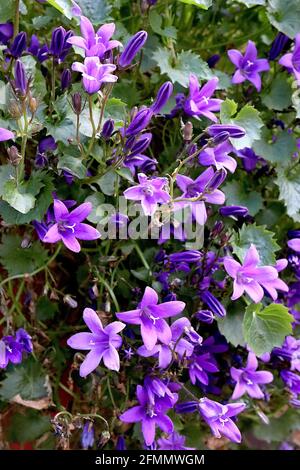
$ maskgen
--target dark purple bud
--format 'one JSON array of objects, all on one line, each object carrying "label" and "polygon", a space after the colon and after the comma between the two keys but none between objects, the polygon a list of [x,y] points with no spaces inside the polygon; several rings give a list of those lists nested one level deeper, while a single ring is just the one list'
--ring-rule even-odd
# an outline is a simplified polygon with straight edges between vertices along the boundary
[{"label": "dark purple bud", "polygon": [[271,46],[269,53],[269,60],[275,60],[285,48],[287,48],[291,42],[290,38],[280,31],[275,38]]},{"label": "dark purple bud", "polygon": [[220,214],[225,217],[230,216],[240,217],[244,217],[248,215],[249,213],[248,208],[243,206],[225,206],[221,208],[220,207],[219,212]]},{"label": "dark purple bud", "polygon": [[31,37],[30,44],[27,50],[28,50],[28,52],[35,56],[37,55],[40,48],[40,43],[38,38],[34,33]]},{"label": "dark purple bud", "polygon": [[227,174],[226,170],[222,168],[222,169],[215,172],[213,176],[207,184],[203,192],[205,193],[213,191],[219,187],[224,181],[226,178]]},{"label": "dark purple bud", "polygon": [[152,109],[146,108],[141,110],[137,113],[128,127],[125,132],[126,137],[137,134],[147,127],[153,115],[153,113]]},{"label": "dark purple bud", "polygon": [[37,57],[38,61],[42,63],[43,62],[49,58],[49,49],[47,43],[38,50]]},{"label": "dark purple bud", "polygon": [[195,315],[196,318],[200,321],[208,324],[212,324],[214,320],[214,315],[212,311],[208,310],[199,310]]},{"label": "dark purple bud", "polygon": [[124,437],[122,436],[118,436],[118,437],[115,449],[119,451],[123,451],[126,450],[126,446]]},{"label": "dark purple bud", "polygon": [[223,131],[221,132],[212,138],[212,144],[215,146],[219,145],[224,142],[228,140],[230,138],[230,134],[226,131]]},{"label": "dark purple bud", "polygon": [[224,226],[223,222],[217,220],[213,227],[211,233],[211,238],[214,238],[218,236],[223,231],[224,227]]},{"label": "dark purple bud", "polygon": [[205,291],[201,293],[201,298],[203,302],[207,305],[212,312],[220,317],[222,317],[226,316],[226,311],[224,307],[215,297],[215,296],[208,291]]},{"label": "dark purple bud", "polygon": [[125,68],[129,66],[137,54],[146,42],[148,35],[146,31],[139,31],[139,32],[134,35],[134,36],[130,38],[119,58],[118,64],[121,68]]},{"label": "dark purple bud", "polygon": [[49,151],[53,151],[56,150],[57,146],[57,144],[52,136],[48,136],[41,139],[38,145],[38,150],[40,153],[44,153]]},{"label": "dark purple bud", "polygon": [[15,58],[19,58],[22,54],[26,47],[27,36],[25,32],[21,32],[17,34],[10,48],[10,54]]},{"label": "dark purple bud", "polygon": [[16,332],[16,342],[20,344],[24,352],[31,353],[33,350],[32,339],[30,335],[22,328],[19,328]]},{"label": "dark purple bud", "polygon": [[109,140],[114,130],[114,120],[110,119],[107,119],[103,125],[103,127],[101,133],[102,138],[106,140]]},{"label": "dark purple bud", "polygon": [[80,93],[78,91],[71,96],[72,100],[72,104],[74,113],[80,115],[82,111],[82,97]]},{"label": "dark purple bud", "polygon": [[169,258],[170,262],[175,263],[183,263],[181,262],[190,263],[195,263],[199,261],[202,257],[202,253],[200,251],[194,250],[188,250],[190,251],[185,251],[171,254],[168,258]]},{"label": "dark purple bud", "polygon": [[174,292],[170,292],[170,293],[166,295],[163,299],[163,302],[177,301],[177,297],[175,293]]},{"label": "dark purple bud", "polygon": [[180,403],[175,405],[175,409],[176,413],[192,413],[198,410],[199,404],[197,401],[189,401],[191,402]]},{"label": "dark purple bud", "polygon": [[151,107],[152,111],[154,114],[158,114],[164,106],[165,106],[173,92],[173,87],[172,83],[169,81],[162,85],[158,91],[157,95]]},{"label": "dark purple bud", "polygon": [[61,76],[61,85],[62,91],[66,90],[70,86],[71,82],[71,71],[68,69],[64,69]]},{"label": "dark purple bud", "polygon": [[17,91],[20,95],[24,97],[26,95],[27,89],[27,81],[25,69],[23,64],[21,61],[17,60],[15,64],[14,72],[15,78],[15,86]]},{"label": "dark purple bud", "polygon": [[12,38],[14,30],[13,29],[13,24],[11,23],[3,23],[1,24],[0,25],[0,43],[6,45],[7,45],[8,41]]},{"label": "dark purple bud", "polygon": [[289,230],[288,233],[288,237],[291,238],[300,238],[300,230]]},{"label": "dark purple bud", "polygon": [[73,35],[72,31],[65,32],[67,31],[61,26],[59,27],[54,29],[52,33],[52,36],[49,50],[50,54],[63,61],[67,53],[71,46],[71,45],[67,43],[67,40]]},{"label": "dark purple bud", "polygon": [[231,138],[241,138],[245,136],[246,132],[242,127],[233,125],[213,124],[206,129],[207,133],[212,137],[215,137],[222,132],[228,132]]},{"label": "dark purple bud", "polygon": [[152,134],[150,133],[145,133],[141,135],[132,146],[131,149],[131,153],[135,155],[138,154],[143,153],[149,146],[151,142],[152,138]]},{"label": "dark purple bud", "polygon": [[50,227],[45,224],[44,222],[40,222],[36,220],[35,219],[32,223],[35,229],[40,240],[44,240],[43,239]]},{"label": "dark purple bud", "polygon": [[207,61],[208,66],[212,69],[213,68],[214,68],[219,61],[220,59],[220,55],[218,54],[214,54],[216,55],[211,56]]}]

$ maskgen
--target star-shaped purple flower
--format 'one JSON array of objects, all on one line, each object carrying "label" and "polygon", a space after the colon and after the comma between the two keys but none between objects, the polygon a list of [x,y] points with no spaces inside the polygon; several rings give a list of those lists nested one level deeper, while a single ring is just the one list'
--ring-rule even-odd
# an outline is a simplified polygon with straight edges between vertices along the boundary
[{"label": "star-shaped purple flower", "polygon": [[68,249],[75,252],[79,252],[81,248],[77,238],[81,240],[94,240],[100,238],[100,233],[94,228],[87,224],[81,223],[89,214],[92,210],[92,205],[88,202],[82,204],[70,212],[66,206],[62,201],[55,199],[54,202],[54,215],[56,223],[50,227],[44,236],[42,241],[46,243],[55,243],[61,240]]},{"label": "star-shaped purple flower", "polygon": [[185,307],[185,303],[180,301],[172,301],[163,303],[158,306],[158,296],[155,290],[149,287],[146,287],[143,297],[138,309],[125,312],[116,313],[117,318],[127,323],[131,324],[140,325],[141,329],[141,335],[145,345],[148,350],[152,350],[156,344],[158,340],[164,344],[169,344],[172,338],[172,333],[170,327],[164,319],[170,317],[177,315],[183,311]]},{"label": "star-shaped purple flower", "polygon": [[232,174],[236,170],[237,164],[234,158],[228,155],[233,149],[232,145],[228,142],[224,142],[216,147],[208,147],[199,153],[199,161],[202,165],[207,166],[214,165],[218,171],[223,168],[228,169]]},{"label": "star-shaped purple flower", "polygon": [[257,371],[258,363],[256,356],[253,352],[249,352],[246,367],[238,369],[232,366],[230,370],[231,376],[236,383],[236,385],[232,397],[233,400],[238,399],[247,393],[251,398],[261,399],[264,398],[264,394],[261,389],[259,385],[269,383],[273,381],[273,376],[271,372],[265,371]]},{"label": "star-shaped purple flower", "polygon": [[0,341],[0,368],[5,368],[8,364],[10,362],[14,364],[18,364],[22,362],[22,353],[23,347],[19,342],[14,339],[14,337],[9,335],[10,336],[4,336]]},{"label": "star-shaped purple flower", "polygon": [[102,359],[106,367],[112,370],[119,371],[120,365],[119,356],[117,350],[122,344],[122,339],[118,333],[124,329],[126,325],[124,323],[116,321],[109,324],[103,328],[101,321],[95,311],[90,308],[85,308],[83,314],[83,318],[86,324],[89,328],[91,332],[84,332],[75,334],[68,339],[67,343],[72,349],[86,350],[90,350],[80,367],[80,376],[85,377],[98,367]]},{"label": "star-shaped purple flower", "polygon": [[113,83],[117,81],[118,77],[112,73],[116,68],[116,66],[112,64],[101,64],[99,57],[86,57],[83,64],[79,62],[74,62],[72,65],[72,70],[82,73],[83,80],[83,84],[84,88],[87,93],[91,94],[95,93],[99,91],[103,83]]},{"label": "star-shaped purple flower", "polygon": [[244,56],[240,51],[233,49],[228,51],[228,55],[230,60],[237,68],[234,74],[232,79],[232,83],[237,84],[244,82],[246,80],[248,80],[256,87],[257,91],[261,91],[261,81],[260,72],[270,71],[270,67],[267,59],[257,59],[257,49],[255,43],[252,41],[248,41],[247,47]]},{"label": "star-shaped purple flower", "polygon": [[285,67],[290,71],[293,72],[296,78],[299,85],[300,85],[300,33],[298,33],[295,38],[295,46],[293,51],[294,52],[285,54],[279,61],[280,64]]},{"label": "star-shaped purple flower", "polygon": [[162,437],[157,440],[157,442],[159,446],[159,450],[195,450],[194,448],[188,447],[185,446],[185,442],[186,438],[175,431],[167,437]]},{"label": "star-shaped purple flower", "polygon": [[206,83],[201,89],[196,75],[191,74],[189,84],[189,94],[188,98],[184,101],[184,110],[187,115],[195,117],[203,116],[217,123],[218,119],[213,113],[220,111],[220,106],[223,100],[219,99],[211,98],[217,86],[219,81],[217,77],[213,78]]},{"label": "star-shaped purple flower", "polygon": [[124,191],[124,197],[129,200],[140,201],[145,215],[149,216],[154,214],[158,207],[158,203],[165,203],[169,202],[170,198],[168,192],[164,189],[167,183],[167,179],[159,177],[150,179],[143,173],[139,173],[138,176],[139,184]]}]

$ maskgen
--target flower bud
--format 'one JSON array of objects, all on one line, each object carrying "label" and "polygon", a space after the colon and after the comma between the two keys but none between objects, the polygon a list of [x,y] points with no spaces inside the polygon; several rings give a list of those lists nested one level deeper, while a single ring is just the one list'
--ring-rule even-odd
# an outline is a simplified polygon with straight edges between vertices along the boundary
[{"label": "flower bud", "polygon": [[220,207],[219,212],[220,214],[225,217],[230,216],[240,217],[244,217],[248,215],[249,212],[247,207],[241,206],[225,206],[221,208]]},{"label": "flower bud", "polygon": [[65,302],[69,307],[73,309],[77,308],[78,304],[76,300],[72,298],[69,294],[68,294],[63,297],[64,304]]},{"label": "flower bud", "polygon": [[181,252],[178,253],[174,253],[168,256],[170,262],[175,263],[183,263],[181,262],[188,263],[195,263],[199,261],[202,257],[202,253],[200,251],[194,250],[190,250]]},{"label": "flower bud", "polygon": [[7,44],[12,37],[14,32],[13,25],[10,21],[9,23],[4,23],[0,24],[0,44],[2,44],[7,45]]},{"label": "flower bud", "polygon": [[212,324],[214,320],[214,315],[212,311],[208,310],[199,310],[195,315],[196,318],[200,321],[208,324]]},{"label": "flower bud", "polygon": [[102,138],[106,140],[109,140],[114,130],[114,120],[110,119],[107,119],[103,125],[101,133]]},{"label": "flower bud", "polygon": [[151,142],[152,138],[152,134],[150,133],[143,133],[138,139],[132,146],[131,149],[131,153],[135,155],[138,154],[143,153],[149,146]]},{"label": "flower bud", "polygon": [[62,52],[64,45],[66,33],[65,29],[61,26],[56,28],[55,28],[52,33],[51,41],[50,46],[50,53],[55,56],[60,56]]},{"label": "flower bud", "polygon": [[193,134],[193,124],[189,121],[184,125],[182,133],[184,141],[189,142],[192,140]]},{"label": "flower bud", "polygon": [[146,42],[148,35],[146,31],[138,31],[134,36],[130,38],[119,58],[118,64],[121,68],[125,68],[129,66],[137,54]]},{"label": "flower bud", "polygon": [[78,115],[81,114],[83,108],[82,107],[82,97],[80,93],[78,91],[71,96],[72,101],[72,105],[74,113]]},{"label": "flower bud", "polygon": [[226,170],[222,168],[222,169],[215,172],[213,176],[207,184],[203,192],[205,193],[213,191],[219,187],[224,181],[226,178],[227,174]]},{"label": "flower bud", "polygon": [[16,165],[17,167],[22,159],[22,157],[18,150],[16,146],[11,146],[11,147],[7,149],[7,151],[9,159],[10,164],[16,167]]},{"label": "flower bud", "polygon": [[207,305],[212,312],[220,317],[222,317],[226,316],[226,311],[224,307],[215,297],[215,296],[208,291],[205,291],[201,293],[201,298],[203,302]]},{"label": "flower bud", "polygon": [[15,102],[13,102],[9,104],[8,110],[10,114],[14,119],[18,119],[22,116],[22,112],[19,107],[17,103]]},{"label": "flower bud", "polygon": [[61,87],[62,91],[65,91],[70,86],[71,82],[71,71],[68,69],[64,69],[61,76]]},{"label": "flower bud", "polygon": [[291,42],[290,38],[280,31],[275,38],[271,46],[269,53],[269,60],[274,60],[279,56],[282,51],[288,47]]},{"label": "flower bud", "polygon": [[35,113],[38,107],[38,104],[36,98],[35,99],[32,95],[29,100],[29,108],[31,112],[31,113]]},{"label": "flower bud", "polygon": [[214,54],[216,55],[211,56],[207,61],[208,66],[209,66],[212,70],[219,61],[220,59],[221,58],[219,54]]},{"label": "flower bud", "polygon": [[207,133],[212,137],[216,136],[222,132],[228,132],[230,136],[230,138],[240,138],[244,137],[246,133],[245,131],[242,127],[228,124],[213,124],[206,129]]},{"label": "flower bud", "polygon": [[22,97],[26,96],[27,88],[27,81],[25,69],[23,63],[19,60],[17,60],[15,64],[14,72],[15,80],[15,85],[17,93],[21,95]]},{"label": "flower bud", "polygon": [[173,92],[173,87],[172,82],[168,81],[161,86],[153,103],[150,108],[154,114],[158,114],[164,106],[165,106]]},{"label": "flower bud", "polygon": [[153,115],[153,111],[149,108],[145,108],[145,109],[140,110],[133,119],[129,126],[128,127],[125,132],[126,137],[137,134],[147,127]]},{"label": "flower bud", "polygon": [[212,142],[213,146],[216,146],[221,144],[228,140],[230,138],[230,134],[227,131],[223,131],[221,132],[212,138]]},{"label": "flower bud", "polygon": [[197,410],[198,410],[199,404],[197,401],[189,401],[191,402],[179,403],[175,405],[175,409],[176,413],[191,413]]},{"label": "flower bud", "polygon": [[17,34],[10,48],[10,54],[15,58],[19,58],[22,54],[23,52],[26,48],[27,36],[25,32],[21,32]]}]

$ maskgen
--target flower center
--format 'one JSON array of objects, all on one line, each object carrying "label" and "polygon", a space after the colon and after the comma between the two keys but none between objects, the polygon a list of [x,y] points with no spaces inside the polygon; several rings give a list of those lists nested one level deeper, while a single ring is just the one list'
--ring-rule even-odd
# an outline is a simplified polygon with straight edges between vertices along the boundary
[{"label": "flower center", "polygon": [[59,232],[68,233],[74,234],[75,232],[76,223],[72,224],[69,225],[68,222],[60,221],[58,224],[58,230]]},{"label": "flower center", "polygon": [[147,408],[146,414],[151,418],[155,417],[156,416],[158,415],[154,412],[152,405],[148,405]]},{"label": "flower center", "polygon": [[192,184],[188,186],[187,191],[187,196],[193,198],[193,197],[197,197],[202,193],[199,191],[199,187],[196,185]]},{"label": "flower center", "polygon": [[237,282],[240,284],[250,284],[253,280],[253,278],[249,276],[242,272],[238,272],[240,273],[237,273]]},{"label": "flower center", "polygon": [[209,103],[209,98],[205,96],[203,96],[202,99],[205,103],[207,106]]},{"label": "flower center", "polygon": [[142,308],[142,315],[144,315],[144,316],[152,321],[153,325],[155,325],[156,321],[160,319],[159,317],[155,317],[147,307],[146,306],[143,310]]},{"label": "flower center", "polygon": [[142,188],[142,192],[147,196],[153,196],[153,188],[149,185],[146,186]]}]

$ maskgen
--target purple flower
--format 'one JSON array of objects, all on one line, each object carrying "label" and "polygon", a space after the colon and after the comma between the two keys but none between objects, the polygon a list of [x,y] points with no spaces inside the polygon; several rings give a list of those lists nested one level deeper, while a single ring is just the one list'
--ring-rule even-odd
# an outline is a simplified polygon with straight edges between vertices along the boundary
[{"label": "purple flower", "polygon": [[257,91],[261,91],[261,80],[260,73],[265,71],[269,71],[270,67],[267,59],[257,59],[257,51],[255,43],[249,40],[244,57],[240,51],[233,49],[228,51],[229,60],[238,68],[234,74],[232,79],[232,83],[237,84],[244,82],[246,80],[248,80],[256,87]]},{"label": "purple flower", "polygon": [[168,260],[172,263],[183,263],[181,262],[188,263],[197,263],[203,256],[201,252],[197,250],[187,250],[189,251],[184,251],[176,253],[172,253],[172,254],[168,256]]},{"label": "purple flower", "polygon": [[23,98],[26,94],[27,90],[27,84],[28,84],[24,66],[22,62],[18,59],[15,64],[14,72],[15,80],[14,84],[15,84],[16,90]]},{"label": "purple flower", "polygon": [[62,91],[64,91],[70,87],[71,83],[72,75],[71,76],[71,71],[68,69],[64,69],[61,76],[61,85]]},{"label": "purple flower", "polygon": [[242,412],[246,406],[244,403],[238,403],[223,405],[219,403],[209,399],[205,397],[200,400],[199,408],[202,416],[207,423],[210,427],[212,432],[215,437],[220,438],[222,435],[226,437],[230,440],[237,443],[241,443],[241,434],[238,428],[231,418]]},{"label": "purple flower", "polygon": [[90,330],[91,332],[78,333],[72,336],[68,339],[67,343],[72,349],[86,350],[90,350],[80,367],[80,376],[85,377],[98,367],[102,359],[106,367],[112,370],[119,371],[120,365],[119,356],[117,350],[122,344],[122,339],[118,333],[124,329],[126,325],[123,323],[116,321],[109,324],[103,328],[101,321],[95,311],[89,308],[85,308],[83,314],[84,321]]},{"label": "purple flower", "polygon": [[155,405],[158,398],[164,398],[165,402],[169,401],[169,406],[172,408],[178,399],[178,394],[175,392],[180,389],[180,385],[172,383],[165,381],[163,381],[157,377],[153,377],[147,376],[144,381],[144,389],[147,393],[148,397],[148,400],[151,405]]},{"label": "purple flower", "polygon": [[62,201],[55,199],[54,202],[54,210],[55,224],[51,226],[43,238],[43,242],[48,243],[55,243],[61,240],[67,248],[75,252],[79,252],[81,248],[77,238],[80,240],[94,240],[100,238],[100,233],[94,228],[87,224],[81,223],[89,214],[92,210],[92,206],[91,203],[86,203],[82,204],[69,213],[67,206]]},{"label": "purple flower", "polygon": [[9,49],[9,52],[12,57],[17,58],[21,57],[22,54],[26,48],[27,36],[25,32],[19,32],[14,39],[12,44]]},{"label": "purple flower", "polygon": [[127,450],[126,448],[126,444],[125,440],[123,436],[118,436],[117,441],[115,448],[116,450],[121,451]]},{"label": "purple flower", "polygon": [[195,315],[196,319],[200,321],[208,324],[212,324],[215,318],[213,312],[209,310],[199,310]]},{"label": "purple flower", "polygon": [[92,24],[89,19],[84,16],[81,16],[80,26],[82,37],[78,36],[73,36],[68,39],[68,43],[76,46],[84,50],[86,57],[97,57],[101,59],[107,51],[123,45],[118,41],[110,39],[114,33],[115,29],[115,24],[111,23],[105,24],[100,27],[96,33]]},{"label": "purple flower", "polygon": [[133,60],[145,43],[147,39],[148,35],[146,31],[139,31],[133,36],[129,40],[120,56],[118,61],[118,65],[122,68],[126,68],[127,67],[131,64]]},{"label": "purple flower", "polygon": [[8,364],[10,362],[14,364],[18,364],[22,362],[22,349],[23,349],[22,345],[13,338],[13,336],[4,336],[0,341],[0,368],[5,368]]},{"label": "purple flower", "polygon": [[213,124],[207,128],[207,132],[211,137],[215,137],[219,135],[219,134],[223,132],[227,132],[229,134],[230,138],[241,138],[245,136],[246,132],[242,127],[234,125],[225,124]]},{"label": "purple flower", "polygon": [[249,213],[248,208],[243,206],[225,206],[221,208],[220,207],[219,212],[220,214],[225,217],[229,216],[240,217],[246,217]]},{"label": "purple flower", "polygon": [[277,289],[286,291],[288,289],[285,283],[278,278],[278,272],[275,267],[267,266],[259,266],[260,258],[255,245],[251,244],[246,254],[242,265],[229,256],[224,259],[224,267],[228,274],[234,279],[232,300],[236,300],[243,295],[245,291],[255,303],[259,303],[262,299],[264,295],[263,286],[275,301],[277,297]]},{"label": "purple flower", "polygon": [[197,381],[205,385],[209,385],[209,373],[215,373],[219,371],[216,361],[210,353],[207,353],[199,355],[194,355],[191,357],[191,361],[189,365],[189,376],[192,384],[196,384]]},{"label": "purple flower", "polygon": [[190,207],[193,216],[200,225],[204,225],[207,219],[207,214],[205,204],[205,202],[216,204],[223,204],[225,201],[225,197],[224,193],[217,189],[212,190],[208,189],[215,175],[214,170],[210,167],[194,180],[187,176],[181,175],[177,175],[176,182],[179,187],[183,192],[180,198],[199,199],[199,200],[183,202],[175,202],[175,207]]},{"label": "purple flower", "polygon": [[8,22],[9,23],[1,23],[0,26],[0,43],[6,45],[7,45],[8,41],[12,38],[14,32],[12,23]]},{"label": "purple flower", "polygon": [[173,87],[172,83],[169,81],[163,84],[158,91],[157,95],[153,103],[150,108],[154,114],[158,114],[161,110],[166,104],[171,96],[173,92]]},{"label": "purple flower", "polygon": [[294,52],[285,54],[279,61],[279,65],[280,64],[285,67],[291,72],[293,72],[297,80],[298,84],[300,84],[300,33],[298,33],[295,38],[295,46],[293,51]]},{"label": "purple flower", "polygon": [[237,164],[234,158],[233,158],[228,155],[233,149],[232,145],[228,142],[224,142],[216,147],[208,147],[201,152],[200,153],[198,158],[200,163],[205,166],[209,166],[211,165],[215,166],[218,171],[223,168],[228,169],[232,174],[236,169]]},{"label": "purple flower", "polygon": [[57,144],[52,136],[46,136],[39,141],[38,147],[35,159],[35,165],[38,167],[43,167],[48,164],[48,156],[47,154],[52,152],[56,150],[57,146]]},{"label": "purple flower", "polygon": [[271,47],[269,53],[269,60],[275,60],[283,50],[287,48],[291,41],[290,38],[283,33],[279,31],[271,45]]},{"label": "purple flower", "polygon": [[220,111],[220,106],[223,100],[211,98],[218,84],[218,78],[213,78],[209,80],[201,89],[197,78],[195,74],[190,74],[189,91],[189,95],[184,104],[184,110],[187,115],[197,117],[202,116],[206,117],[214,122],[218,121],[217,117],[212,113]]},{"label": "purple flower", "polygon": [[226,316],[226,311],[224,307],[214,295],[209,292],[210,291],[204,290],[206,291],[201,292],[201,300],[211,309],[214,314],[220,317],[222,317]]},{"label": "purple flower", "polygon": [[180,301],[172,301],[163,303],[158,306],[158,296],[155,290],[149,287],[146,287],[142,300],[137,309],[125,312],[117,313],[116,315],[118,319],[130,324],[140,325],[141,329],[141,333],[145,346],[149,351],[153,349],[158,340],[165,344],[169,344],[172,338],[172,333],[170,327],[164,319],[170,317],[177,315],[183,311],[185,307],[185,303]]},{"label": "purple flower", "polygon": [[117,81],[118,77],[111,73],[116,70],[116,66],[112,64],[101,64],[99,57],[86,57],[83,64],[79,62],[74,62],[72,65],[72,70],[82,73],[83,80],[83,84],[84,88],[87,93],[91,94],[95,93],[99,91],[103,83],[113,83]]},{"label": "purple flower", "polygon": [[29,353],[31,353],[33,350],[32,339],[30,335],[22,328],[19,328],[16,332],[16,342],[20,345],[21,345],[23,351]]},{"label": "purple flower", "polygon": [[67,55],[71,47],[70,43],[68,41],[73,35],[73,31],[67,31],[61,26],[54,29],[52,33],[51,41],[49,51],[49,53],[57,59],[59,63],[63,62]]},{"label": "purple flower", "polygon": [[296,395],[300,394],[300,376],[297,374],[293,372],[285,370],[284,370],[282,371],[281,371],[280,375],[282,379],[293,395]]},{"label": "purple flower", "polygon": [[295,338],[291,336],[287,336],[281,348],[274,348],[272,352],[274,354],[280,358],[289,360],[291,363],[291,370],[296,370],[300,373],[300,340]]},{"label": "purple flower", "polygon": [[169,407],[169,401],[162,398],[157,400],[155,404],[151,405],[148,400],[148,394],[142,386],[138,385],[136,392],[139,405],[133,407],[121,414],[119,418],[122,421],[128,423],[141,422],[142,432],[147,446],[150,446],[154,442],[155,436],[155,429],[157,425],[163,432],[165,432],[169,434],[173,432],[173,424],[170,418],[165,413]]},{"label": "purple flower", "polygon": [[245,149],[238,150],[234,149],[235,152],[238,157],[242,159],[242,162],[243,166],[247,172],[250,172],[255,169],[259,160],[259,158],[251,148],[243,148]]},{"label": "purple flower", "polygon": [[153,117],[153,112],[151,108],[144,108],[137,112],[137,113],[134,117],[129,125],[125,130],[125,136],[127,137],[134,136],[146,128],[150,122],[152,117]]},{"label": "purple flower", "polygon": [[233,401],[234,400],[238,399],[246,393],[252,398],[260,399],[264,398],[264,394],[261,389],[259,385],[269,383],[273,381],[273,376],[271,372],[265,371],[257,371],[258,363],[256,356],[253,352],[249,352],[246,367],[239,369],[234,368],[236,367],[231,367],[230,371],[232,379],[236,382],[236,385],[232,397]]},{"label": "purple flower", "polygon": [[146,175],[140,172],[138,175],[139,184],[124,191],[124,197],[129,200],[140,201],[145,215],[153,215],[158,207],[158,203],[165,203],[169,202],[170,198],[169,194],[163,189],[166,186],[167,182],[166,178],[156,178],[148,179]]},{"label": "purple flower", "polygon": [[113,133],[114,129],[114,120],[110,119],[108,119],[104,122],[101,133],[101,137],[106,140],[109,140]]},{"label": "purple flower", "polygon": [[174,431],[173,433],[168,436],[169,437],[163,438],[163,437],[158,439],[157,442],[159,446],[158,449],[161,450],[195,450],[194,448],[188,447],[185,446],[185,442],[186,438],[178,433]]},{"label": "purple flower", "polygon": [[9,140],[14,139],[14,133],[6,129],[2,128],[0,128],[0,142],[6,141]]},{"label": "purple flower", "polygon": [[84,425],[83,430],[81,436],[81,444],[84,450],[85,449],[92,448],[94,444],[95,438],[95,434],[94,427],[92,421],[87,421]]},{"label": "purple flower", "polygon": [[288,241],[288,247],[298,253],[300,253],[300,237],[298,238],[294,238]]}]

